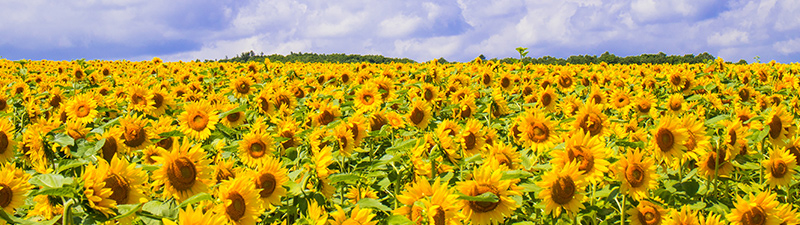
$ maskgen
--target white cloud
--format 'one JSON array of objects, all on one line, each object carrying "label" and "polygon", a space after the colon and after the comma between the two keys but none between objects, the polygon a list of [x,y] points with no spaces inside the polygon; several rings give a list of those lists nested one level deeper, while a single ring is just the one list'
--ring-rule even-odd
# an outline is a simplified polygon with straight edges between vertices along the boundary
[{"label": "white cloud", "polygon": [[422,21],[423,19],[415,16],[403,15],[396,15],[396,16],[386,19],[380,22],[380,26],[377,34],[382,37],[404,37],[410,34],[416,30]]},{"label": "white cloud", "polygon": [[707,41],[709,45],[715,46],[727,46],[734,45],[745,44],[749,42],[749,33],[739,30],[730,30],[722,33],[718,32],[708,37]]},{"label": "white cloud", "polygon": [[778,42],[773,45],[773,48],[777,51],[786,54],[796,53],[800,52],[800,38],[796,38],[790,40]]}]

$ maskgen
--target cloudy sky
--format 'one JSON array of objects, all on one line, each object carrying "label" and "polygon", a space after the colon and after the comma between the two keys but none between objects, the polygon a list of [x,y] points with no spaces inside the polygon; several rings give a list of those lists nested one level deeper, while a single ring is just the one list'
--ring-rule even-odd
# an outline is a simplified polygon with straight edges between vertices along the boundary
[{"label": "cloudy sky", "polygon": [[621,56],[663,52],[676,55],[707,53],[735,62],[742,58],[752,63],[757,55],[764,61],[775,60],[783,63],[800,62],[800,0],[622,0],[618,1],[578,0],[430,0],[383,1],[317,0],[302,1],[276,0],[177,0],[163,1],[141,0],[79,0],[75,1],[5,0],[0,3],[0,58],[67,60],[73,59],[146,60],[156,56],[168,61],[225,58],[247,51],[284,54],[295,52],[374,54],[425,61],[441,57],[451,61],[468,61],[481,54],[489,58],[518,57],[515,47],[528,47],[533,57],[545,56],[566,57],[573,55],[599,55],[606,51]]}]

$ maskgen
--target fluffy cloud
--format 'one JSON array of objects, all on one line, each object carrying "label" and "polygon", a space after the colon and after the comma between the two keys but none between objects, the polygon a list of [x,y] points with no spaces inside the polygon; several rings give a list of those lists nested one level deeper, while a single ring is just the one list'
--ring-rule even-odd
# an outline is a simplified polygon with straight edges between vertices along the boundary
[{"label": "fluffy cloud", "polygon": [[6,17],[0,25],[0,58],[62,59],[85,58],[118,59],[146,59],[156,56],[169,60],[214,59],[249,51],[284,54],[296,52],[375,54],[425,61],[439,57],[460,61],[470,60],[481,54],[491,58],[517,57],[515,47],[529,47],[533,57],[547,55],[559,57],[580,54],[598,55],[606,51],[622,56],[662,52],[681,55],[708,52],[731,61],[759,56],[763,59],[784,62],[796,61],[800,53],[800,13],[800,0],[723,1],[719,0],[632,0],[611,2],[596,0],[502,0],[494,1],[460,0],[439,1],[423,0],[366,2],[353,0],[333,1],[314,0],[300,1],[262,0],[234,1],[150,1],[138,0],[116,1],[92,0],[61,2],[46,2],[42,0],[0,1],[0,12]]}]

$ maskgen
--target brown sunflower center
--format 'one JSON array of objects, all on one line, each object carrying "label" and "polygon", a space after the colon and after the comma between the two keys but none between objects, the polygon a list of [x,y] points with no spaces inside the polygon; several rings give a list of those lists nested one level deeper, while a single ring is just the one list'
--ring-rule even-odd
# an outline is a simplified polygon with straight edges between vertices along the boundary
[{"label": "brown sunflower center", "polygon": [[682,105],[681,101],[677,100],[672,100],[674,101],[670,101],[669,106],[670,109],[674,111],[678,111],[681,110],[682,106]]},{"label": "brown sunflower center", "polygon": [[549,137],[549,129],[544,123],[540,123],[538,122],[533,125],[532,132],[533,136],[532,140],[537,143],[541,143],[546,141]]},{"label": "brown sunflower center", "polygon": [[325,125],[329,124],[331,122],[335,119],[334,114],[328,110],[322,110],[324,111],[320,114],[319,119],[318,119],[320,124]]},{"label": "brown sunflower center", "polygon": [[772,139],[776,139],[781,136],[780,135],[782,130],[782,122],[778,115],[774,115],[770,123],[769,124],[770,128],[769,129],[769,135]]},{"label": "brown sunflower center", "polygon": [[460,113],[460,117],[463,118],[467,118],[471,116],[472,114],[472,108],[469,106],[465,106],[467,105],[463,106]]},{"label": "brown sunflower center", "polygon": [[762,225],[767,224],[767,216],[761,206],[757,206],[753,207],[742,215],[741,220],[742,224],[749,225]]},{"label": "brown sunflower center", "polygon": [[628,182],[631,186],[631,187],[636,188],[642,186],[644,183],[645,176],[645,172],[641,165],[637,163],[632,164],[634,165],[629,165],[626,170],[625,177]]},{"label": "brown sunflower center", "polygon": [[184,157],[180,157],[170,164],[168,168],[167,175],[168,179],[174,188],[178,191],[185,191],[191,189],[194,184],[196,180],[197,171],[195,165],[188,158]]},{"label": "brown sunflower center", "polygon": [[109,138],[106,138],[104,143],[102,147],[101,148],[103,156],[104,159],[108,162],[110,162],[113,158],[114,154],[118,151],[117,147],[117,143],[116,139],[112,137],[107,137]]},{"label": "brown sunflower center", "polygon": [[673,133],[668,129],[664,128],[662,128],[657,131],[655,138],[659,149],[663,152],[669,152],[675,144],[674,137]]},{"label": "brown sunflower center", "polygon": [[163,148],[167,150],[171,149],[172,145],[173,145],[174,141],[172,137],[168,137],[166,138],[161,140],[156,143],[157,146]]},{"label": "brown sunflower center", "polygon": [[670,77],[670,81],[673,85],[677,85],[676,86],[681,84],[681,77],[678,75],[673,75]]},{"label": "brown sunflower center", "polygon": [[234,178],[235,178],[235,174],[232,172],[230,168],[220,168],[217,172],[215,176],[216,179],[218,183],[224,180],[228,180]]},{"label": "brown sunflower center", "polygon": [[0,155],[4,153],[6,153],[5,152],[9,145],[10,144],[9,139],[5,131],[0,131]]},{"label": "brown sunflower center", "polygon": [[689,137],[685,143],[685,145],[688,151],[692,151],[697,147],[697,143],[696,136],[690,131],[688,132],[689,136]]},{"label": "brown sunflower center", "polygon": [[746,89],[741,89],[738,93],[738,95],[741,99],[743,101],[749,101],[750,97],[750,94],[748,90]]},{"label": "brown sunflower center", "polygon": [[295,145],[294,136],[294,132],[290,130],[286,130],[286,131],[281,132],[280,136],[288,139],[281,143],[283,147],[283,148],[287,148],[294,147]]},{"label": "brown sunflower center", "polygon": [[[468,203],[471,209],[476,212],[481,213],[485,213],[490,212],[496,208],[500,203],[499,201],[497,202],[470,201]],[[481,184],[474,187],[472,192],[476,194],[472,196],[478,196],[484,193],[489,192],[493,193],[499,197],[498,192],[494,186],[490,184]]]},{"label": "brown sunflower center", "polygon": [[423,94],[426,101],[432,101],[435,97],[432,89],[426,88]]},{"label": "brown sunflower center", "polygon": [[603,127],[602,122],[599,116],[594,113],[592,113],[584,116],[581,120],[580,126],[584,131],[588,131],[591,136],[594,136],[602,132]]},{"label": "brown sunflower center", "polygon": [[232,113],[227,115],[226,118],[228,121],[229,122],[237,122],[241,117],[243,113],[244,112],[235,112],[237,113]]},{"label": "brown sunflower center", "polygon": [[54,108],[56,108],[61,105],[60,104],[62,100],[62,98],[58,95],[56,95],[52,97],[49,103],[49,105],[53,107]]},{"label": "brown sunflower center", "polygon": [[[790,154],[794,156],[796,160],[796,162],[800,162],[800,146],[791,146],[787,148]],[[2,153],[1,149],[0,152],[1,153]]]},{"label": "brown sunflower center", "polygon": [[713,170],[717,168],[717,157],[716,153],[708,153],[706,165],[708,168],[709,169]]},{"label": "brown sunflower center", "polygon": [[208,115],[204,114],[205,113],[196,112],[192,117],[188,124],[190,128],[196,131],[200,131],[204,130],[207,126],[209,122],[209,118]]},{"label": "brown sunflower center", "polygon": [[511,82],[509,78],[507,77],[503,77],[501,80],[501,84],[502,88],[508,88],[510,86]]},{"label": "brown sunflower center", "polygon": [[474,133],[470,132],[467,132],[469,133],[465,136],[464,137],[464,141],[466,149],[467,150],[473,150],[475,147],[477,142],[477,138]]},{"label": "brown sunflower center", "polygon": [[383,116],[378,114],[374,114],[370,119],[370,127],[372,131],[377,131],[381,129],[382,127],[388,123],[387,119]]},{"label": "brown sunflower center", "polygon": [[529,86],[526,86],[524,87],[522,92],[524,96],[527,96],[531,94],[532,92],[533,94],[533,88]]},{"label": "brown sunflower center", "polygon": [[291,102],[290,98],[286,95],[282,94],[278,96],[277,97],[277,104],[278,106],[285,105],[287,107],[289,107]]},{"label": "brown sunflower center", "polygon": [[362,99],[365,105],[372,105],[374,102],[374,96],[371,94],[364,94],[362,97]]},{"label": "brown sunflower center", "polygon": [[443,225],[446,223],[446,219],[444,209],[443,211],[442,207],[437,207],[431,212],[432,214],[431,218],[432,218],[431,224],[434,225]]},{"label": "brown sunflower center", "polygon": [[649,112],[651,109],[651,105],[647,102],[639,102],[641,103],[637,104],[637,108],[640,113],[649,113]]},{"label": "brown sunflower center", "polygon": [[574,149],[568,150],[568,156],[570,161],[574,161],[578,162],[579,166],[579,171],[583,171],[585,173],[592,170],[594,165],[594,157],[586,152],[584,146],[575,146]]},{"label": "brown sunflower center", "polygon": [[415,107],[412,112],[411,111],[410,118],[411,122],[417,125],[421,124],[423,121],[425,113],[420,109],[416,107]]},{"label": "brown sunflower center", "polygon": [[0,183],[0,208],[3,208],[7,206],[11,203],[13,197],[13,193],[11,189],[11,187],[6,184]]},{"label": "brown sunflower center", "polygon": [[659,212],[654,208],[650,206],[647,206],[639,211],[637,216],[640,223],[644,225],[654,225],[661,224],[661,216]]},{"label": "brown sunflower center", "polygon": [[559,80],[559,84],[563,87],[567,88],[571,86],[573,83],[572,79],[570,77],[566,76],[561,76],[561,78]]},{"label": "brown sunflower center", "polygon": [[270,105],[267,99],[263,97],[259,97],[260,105],[260,109],[265,112],[270,112]]},{"label": "brown sunflower center", "polygon": [[250,87],[250,85],[246,82],[241,82],[237,85],[236,86],[236,91],[241,94],[245,94],[249,93]]},{"label": "brown sunflower center", "polygon": [[132,127],[127,127],[125,132],[123,135],[124,140],[123,143],[131,147],[136,147],[141,145],[146,141],[147,137],[146,133],[143,127],[134,126]]},{"label": "brown sunflower center", "polygon": [[776,178],[783,178],[787,173],[787,166],[785,162],[781,161],[776,161],[778,162],[774,162],[771,169],[772,176]]},{"label": "brown sunflower center", "polygon": [[342,148],[344,149],[348,147],[348,143],[349,144],[347,139],[346,136],[341,136],[337,139],[339,139],[339,143]]},{"label": "brown sunflower center", "polygon": [[258,158],[262,157],[265,153],[266,149],[266,144],[260,140],[257,141],[249,145],[248,150],[249,154],[254,158]]},{"label": "brown sunflower center", "polygon": [[260,194],[261,198],[265,198],[270,197],[275,190],[277,181],[274,175],[270,173],[266,173],[259,176],[257,181],[256,182],[256,186],[262,189],[259,193]]},{"label": "brown sunflower center", "polygon": [[553,201],[560,205],[564,205],[568,203],[572,200],[576,190],[576,186],[573,180],[568,176],[560,177],[552,184],[551,197]]},{"label": "brown sunflower center", "polygon": [[86,117],[90,112],[90,110],[88,106],[84,105],[80,105],[76,110],[76,115],[79,117]]},{"label": "brown sunflower center", "polygon": [[7,100],[5,99],[0,99],[0,111],[3,111],[7,109],[8,103],[7,105]]},{"label": "brown sunflower center", "polygon": [[246,210],[246,206],[245,201],[242,195],[236,192],[232,192],[226,197],[232,202],[226,207],[225,212],[233,221],[237,221],[241,219],[245,214]]},{"label": "brown sunflower center", "polygon": [[146,105],[147,103],[145,97],[142,95],[137,93],[133,93],[135,94],[131,95],[131,100],[134,105]]},{"label": "brown sunflower center", "polygon": [[543,106],[549,106],[552,101],[552,96],[548,93],[544,93],[541,98],[541,102]]},{"label": "brown sunflower center", "polygon": [[105,186],[103,187],[111,189],[112,193],[109,197],[110,199],[115,200],[117,204],[127,204],[129,195],[130,187],[129,183],[124,178],[117,174],[114,173],[104,178]]},{"label": "brown sunflower center", "polygon": [[593,102],[593,103],[598,104],[602,103],[602,97],[598,94],[594,94],[594,96],[593,94],[591,98]]},{"label": "brown sunflower center", "polygon": [[159,93],[154,93],[153,95],[154,107],[157,108],[161,108],[163,104],[165,99],[163,95]]}]

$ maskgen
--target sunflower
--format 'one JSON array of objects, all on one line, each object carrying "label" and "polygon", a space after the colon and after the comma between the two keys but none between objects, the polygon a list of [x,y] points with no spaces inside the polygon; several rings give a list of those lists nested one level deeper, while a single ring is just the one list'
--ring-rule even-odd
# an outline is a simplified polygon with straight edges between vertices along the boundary
[{"label": "sunflower", "polygon": [[348,130],[347,124],[341,123],[336,126],[333,129],[329,130],[329,137],[333,137],[338,143],[338,148],[340,153],[346,156],[350,156],[355,148],[357,147],[354,140],[353,133]]},{"label": "sunflower", "polygon": [[229,92],[232,92],[236,98],[246,98],[256,90],[253,86],[253,80],[249,76],[243,75],[235,77],[232,81],[229,86]]},{"label": "sunflower", "polygon": [[502,91],[498,89],[494,89],[492,93],[492,101],[490,107],[487,107],[487,109],[491,115],[495,118],[499,118],[506,115],[511,111],[509,108],[509,104],[508,102],[503,95]]},{"label": "sunflower", "polygon": [[412,221],[419,222],[423,219],[422,214],[424,207],[417,203],[433,195],[434,187],[447,189],[447,184],[442,184],[440,178],[437,177],[433,185],[424,177],[417,176],[419,177],[415,177],[414,182],[405,185],[405,187],[401,193],[397,197],[397,201],[403,205],[393,211],[393,214],[404,216]]},{"label": "sunflower", "polygon": [[285,149],[298,146],[300,143],[299,137],[297,135],[300,131],[300,123],[296,121],[290,117],[281,118],[277,123],[278,137],[286,138],[287,139],[281,142],[281,146]]},{"label": "sunflower", "polygon": [[462,211],[469,219],[473,224],[488,224],[496,222],[502,222],[506,218],[512,216],[513,212],[518,206],[518,202],[512,199],[512,196],[519,196],[521,188],[516,186],[517,180],[501,180],[503,171],[498,169],[498,165],[493,163],[485,163],[473,171],[472,180],[462,181],[457,185],[457,189],[463,194],[470,196],[478,196],[487,192],[490,192],[499,198],[497,202],[473,201],[462,200],[463,207]]},{"label": "sunflower", "polygon": [[591,90],[589,94],[586,99],[586,104],[590,104],[601,105],[606,103],[606,97],[607,99],[605,92],[602,91],[600,87],[596,85],[592,85]]},{"label": "sunflower", "polygon": [[657,127],[652,130],[652,141],[651,145],[654,150],[656,157],[661,161],[665,161],[673,165],[677,165],[677,163],[673,164],[675,158],[681,159],[683,153],[686,148],[685,143],[688,138],[687,129],[681,126],[679,120],[672,116],[666,116],[661,118]]},{"label": "sunflower", "polygon": [[592,136],[596,136],[600,135],[602,137],[607,130],[610,130],[608,123],[607,115],[602,112],[602,105],[597,105],[591,101],[585,105],[581,109],[575,118],[577,118],[573,124],[574,130],[579,130],[583,129],[583,132],[588,132]]},{"label": "sunflower", "polygon": [[798,220],[797,216],[798,214],[797,209],[792,207],[792,204],[782,204],[778,207],[776,215],[780,218],[781,222],[780,224],[798,224]]},{"label": "sunflower", "polygon": [[131,115],[127,115],[119,119],[122,131],[118,141],[122,142],[123,146],[130,150],[137,150],[142,149],[151,144],[150,138],[157,136],[152,133],[152,128],[148,126],[149,120],[145,118],[141,115],[137,116]]},{"label": "sunflower", "polygon": [[28,213],[27,218],[34,218],[34,221],[38,221],[49,220],[53,219],[55,216],[60,215],[63,211],[63,206],[59,204],[54,200],[50,200],[56,198],[46,195],[36,195],[32,200],[36,203],[33,207]]},{"label": "sunflower", "polygon": [[631,221],[630,225],[658,225],[664,223],[664,217],[668,213],[660,206],[651,202],[643,200],[638,202],[640,203],[635,207],[628,210],[627,212],[630,216]]},{"label": "sunflower", "polygon": [[327,211],[324,206],[319,205],[316,201],[310,200],[307,204],[307,209],[306,214],[302,216],[302,219],[305,219],[304,224],[319,225],[325,225],[329,216]]},{"label": "sunflower", "polygon": [[667,100],[667,106],[668,112],[678,115],[679,115],[683,112],[688,109],[688,105],[685,103],[683,94],[677,93],[669,96]]},{"label": "sunflower", "polygon": [[542,108],[549,112],[552,112],[556,107],[558,101],[559,103],[559,96],[552,89],[548,87],[541,91],[538,98],[537,105]]},{"label": "sunflower", "polygon": [[14,149],[16,148],[17,144],[14,138],[14,127],[9,119],[0,119],[0,163],[9,161],[13,159],[14,155]]},{"label": "sunflower", "polygon": [[155,88],[150,92],[152,93],[153,107],[148,113],[154,116],[160,116],[165,113],[167,108],[173,107],[175,103],[172,95],[166,90],[162,88]]},{"label": "sunflower", "polygon": [[575,162],[566,163],[563,168],[554,168],[549,172],[543,175],[543,180],[535,184],[544,189],[536,196],[542,199],[545,206],[545,214],[552,214],[554,218],[561,215],[562,210],[566,213],[571,215],[576,213],[583,208],[582,202],[585,197],[581,192],[585,189],[584,175],[578,171],[580,165]]},{"label": "sunflower", "polygon": [[127,92],[128,109],[132,111],[149,112],[155,110],[155,101],[153,100],[153,96],[152,92],[148,91],[148,89],[139,85],[133,85],[128,88]]},{"label": "sunflower", "polygon": [[349,225],[353,224],[368,225],[375,225],[379,222],[372,219],[376,216],[370,209],[361,209],[359,204],[350,210],[349,216],[339,205],[335,205],[337,211],[330,214],[331,218],[328,222],[332,225]]},{"label": "sunflower", "polygon": [[727,150],[730,146],[722,145],[705,151],[700,155],[696,165],[697,165],[698,169],[697,173],[709,179],[716,176],[719,177],[726,177],[733,169],[733,165],[729,161],[732,157],[727,156],[731,153]]},{"label": "sunflower", "polygon": [[698,212],[691,209],[689,205],[684,205],[678,210],[674,210],[670,213],[669,218],[665,222],[665,224],[674,225],[698,225],[699,221]]},{"label": "sunflower", "polygon": [[421,130],[426,129],[429,123],[432,118],[432,111],[431,107],[429,103],[425,101],[415,100],[417,101],[413,101],[409,107],[410,109],[407,115],[407,118],[409,122],[416,127]]},{"label": "sunflower", "polygon": [[439,87],[429,83],[425,83],[421,85],[420,96],[422,96],[424,100],[430,103],[432,103],[436,101],[440,96],[439,95]]},{"label": "sunflower", "polygon": [[61,104],[63,100],[63,92],[60,88],[56,87],[48,91],[50,95],[50,100],[48,101],[48,105],[52,107],[52,109],[58,109]]},{"label": "sunflower", "polygon": [[255,131],[244,135],[242,140],[238,142],[239,148],[238,154],[241,161],[246,165],[250,167],[255,168],[267,163],[274,154],[274,146],[272,137],[268,134],[264,134],[260,132],[256,132]]},{"label": "sunflower", "polygon": [[658,183],[657,180],[659,176],[656,172],[656,166],[652,158],[648,157],[644,157],[644,153],[637,149],[637,150],[628,150],[625,158],[621,158],[616,164],[614,171],[618,180],[622,181],[622,185],[620,187],[620,192],[626,193],[637,200],[641,200],[649,196],[649,189],[655,189]]},{"label": "sunflower", "polygon": [[658,103],[656,99],[649,91],[639,91],[637,96],[633,99],[632,106],[637,114],[640,116],[644,116],[655,117],[656,112],[654,104]]},{"label": "sunflower", "polygon": [[518,169],[519,166],[522,161],[519,153],[517,149],[513,145],[507,144],[504,142],[500,142],[488,146],[489,157],[494,160],[502,167],[504,167],[510,170]]},{"label": "sunflower", "polygon": [[452,113],[456,116],[454,117],[461,119],[465,119],[472,118],[474,113],[478,112],[478,108],[476,104],[477,101],[474,96],[470,95],[465,96],[462,100],[455,101],[455,105],[459,105],[459,107],[454,108],[454,112]]},{"label": "sunflower", "polygon": [[[519,118],[522,121],[517,121],[518,127],[516,128],[519,133],[516,138],[518,138],[524,146],[528,146],[537,151],[544,151],[549,150],[558,138],[557,128],[552,120],[546,117],[544,112],[537,108],[531,108],[524,113],[523,117]],[[512,132],[513,134],[517,132]]]},{"label": "sunflower", "polygon": [[369,188],[369,186],[351,186],[348,191],[348,193],[344,195],[345,199],[346,197],[350,203],[355,204],[359,202],[360,200],[365,198],[378,199],[377,195],[375,191]]},{"label": "sunflower", "polygon": [[334,104],[325,102],[321,104],[317,110],[319,111],[313,115],[312,120],[314,126],[323,126],[328,124],[334,121],[341,116],[341,111],[339,105]]},{"label": "sunflower", "polygon": [[764,124],[768,125],[769,133],[768,138],[771,143],[775,146],[784,146],[789,136],[794,134],[792,134],[795,129],[791,129],[793,120],[792,116],[782,105],[772,109],[766,118]]},{"label": "sunflower", "polygon": [[282,87],[276,88],[274,94],[273,92],[273,97],[274,103],[277,109],[282,110],[280,109],[287,110],[294,110],[297,106],[297,99],[291,91],[292,90]]},{"label": "sunflower", "polygon": [[275,159],[270,157],[257,171],[251,172],[248,176],[250,180],[254,182],[254,185],[257,190],[262,203],[262,207],[265,209],[271,209],[281,204],[280,198],[286,194],[286,190],[283,186],[290,180],[287,176],[287,171],[282,165],[279,159]]},{"label": "sunflower", "polygon": [[790,154],[795,158],[795,162],[800,162],[800,137],[796,137],[789,139],[786,146],[785,147]]},{"label": "sunflower", "polygon": [[147,201],[146,197],[141,189],[146,181],[146,172],[135,168],[136,164],[129,164],[126,160],[121,160],[117,157],[113,157],[110,165],[105,160],[101,160],[95,165],[88,166],[83,176],[81,176],[84,181],[85,194],[89,200],[90,206],[94,209],[99,211],[107,216],[114,215],[113,209],[118,205],[139,203]]},{"label": "sunflower", "polygon": [[563,116],[564,115],[571,117],[575,116],[579,111],[582,106],[583,108],[583,103],[580,99],[579,100],[577,95],[573,94],[570,94],[560,100],[558,108],[562,109]]},{"label": "sunflower", "polygon": [[258,218],[263,211],[261,199],[258,196],[258,190],[254,188],[254,186],[248,184],[247,178],[240,177],[232,180],[223,182],[220,186],[217,192],[217,196],[223,204],[216,205],[215,209],[219,215],[224,215],[225,220],[232,224],[255,224]]},{"label": "sunflower", "polygon": [[[232,128],[236,128],[241,125],[245,122],[245,112],[241,111],[237,112],[234,112],[227,115],[223,118],[220,120],[222,124],[228,127]],[[235,104],[231,103],[233,104],[228,104],[222,107],[223,111],[227,111],[232,110],[236,108],[238,108],[238,104]]]},{"label": "sunflower", "polygon": [[183,133],[192,138],[200,141],[207,139],[210,135],[212,130],[216,130],[215,126],[219,119],[217,114],[212,106],[207,101],[201,101],[197,102],[193,102],[185,104],[185,111],[180,114],[178,118],[181,123],[180,129]]},{"label": "sunflower", "polygon": [[557,150],[552,155],[555,157],[550,161],[554,166],[560,168],[566,166],[566,164],[574,162],[578,164],[578,170],[584,175],[584,179],[591,183],[595,183],[601,181],[604,173],[608,171],[609,162],[604,158],[611,154],[609,150],[603,146],[601,138],[589,136],[588,133],[578,132],[565,141],[565,147],[561,150]]},{"label": "sunflower", "polygon": [[700,222],[701,225],[721,225],[726,224],[722,219],[720,214],[708,213],[708,215],[704,218],[701,217]]},{"label": "sunflower", "polygon": [[210,160],[205,159],[206,153],[200,144],[193,143],[187,138],[183,138],[182,142],[172,151],[168,151],[162,150],[159,156],[154,156],[156,163],[162,165],[158,170],[154,171],[152,178],[155,182],[155,186],[163,186],[164,190],[162,195],[166,198],[171,197],[175,198],[178,202],[182,201],[198,193],[204,192],[208,191],[209,187],[214,181],[213,168],[209,166]]},{"label": "sunflower", "polygon": [[369,112],[379,110],[383,102],[383,98],[376,85],[372,83],[365,84],[355,92],[354,100],[355,104],[354,105],[356,110],[362,112]]},{"label": "sunflower", "polygon": [[739,154],[742,150],[742,146],[746,146],[747,142],[745,137],[749,136],[750,132],[745,128],[739,120],[735,119],[731,120],[725,120],[720,122],[724,129],[724,137],[721,137],[720,141],[727,147],[723,148],[728,151],[728,153],[725,158],[726,160],[730,160]]},{"label": "sunflower", "polygon": [[781,220],[777,215],[777,207],[779,203],[776,200],[776,195],[768,192],[762,192],[754,196],[752,193],[748,194],[748,199],[746,200],[739,196],[736,197],[736,202],[733,209],[732,208],[730,213],[726,216],[729,221],[735,224],[749,225],[750,224],[776,225],[780,224]]},{"label": "sunflower", "polygon": [[70,120],[74,120],[82,124],[91,123],[98,114],[97,107],[97,103],[91,95],[92,94],[81,94],[72,97],[66,104],[65,111],[67,115]]},{"label": "sunflower", "polygon": [[10,101],[9,97],[7,94],[5,89],[0,88],[0,112],[11,112],[13,108],[13,105],[8,103],[10,103]]},{"label": "sunflower", "polygon": [[698,116],[694,114],[690,114],[682,119],[682,127],[687,129],[688,138],[685,144],[686,148],[689,158],[696,159],[697,155],[702,152],[711,148],[710,137],[706,134],[706,130],[704,125],[704,121]]},{"label": "sunflower", "polygon": [[497,84],[502,90],[507,92],[514,88],[514,82],[516,79],[515,75],[508,72],[505,72],[500,75],[499,80]]},{"label": "sunflower", "polygon": [[478,120],[474,119],[468,119],[465,125],[461,131],[459,137],[459,141],[462,148],[467,154],[472,155],[479,153],[479,151],[483,149],[484,143],[483,126]]},{"label": "sunflower", "polygon": [[14,214],[16,208],[23,206],[24,205],[27,193],[31,190],[33,186],[27,182],[31,177],[24,173],[19,173],[18,169],[12,164],[8,163],[9,164],[0,163],[0,170],[5,171],[0,174],[0,209],[10,214]]},{"label": "sunflower", "polygon": [[437,225],[458,225],[467,218],[460,212],[462,207],[458,202],[457,198],[458,196],[452,193],[446,185],[437,185],[438,181],[438,177],[436,182],[433,186],[433,194],[428,198],[422,200],[424,206],[427,210],[428,220],[428,224]]},{"label": "sunflower", "polygon": [[[198,209],[193,209],[191,205],[188,205],[186,210],[180,209],[178,217],[178,221],[182,224],[201,225],[217,225],[225,223],[225,217],[219,216],[214,213],[215,212],[211,210],[204,212],[198,205]],[[178,224],[166,218],[162,218],[162,223],[168,225],[178,225]]]},{"label": "sunflower", "polygon": [[783,148],[777,148],[771,150],[769,159],[762,160],[762,164],[766,171],[767,184],[773,187],[778,186],[787,186],[791,183],[793,175],[796,173],[795,170],[797,164],[795,159],[787,149]]},{"label": "sunflower", "polygon": [[270,88],[263,88],[261,92],[259,94],[255,96],[253,101],[255,104],[254,106],[256,107],[257,111],[263,114],[271,115],[275,113],[276,109],[275,105],[272,103],[271,98],[271,92],[274,91]]},{"label": "sunflower", "polygon": [[221,154],[218,154],[214,164],[214,178],[217,184],[224,182],[222,181],[227,181],[235,179],[240,172],[241,174],[241,167],[234,168],[234,162],[231,158],[225,159],[222,158]]}]

